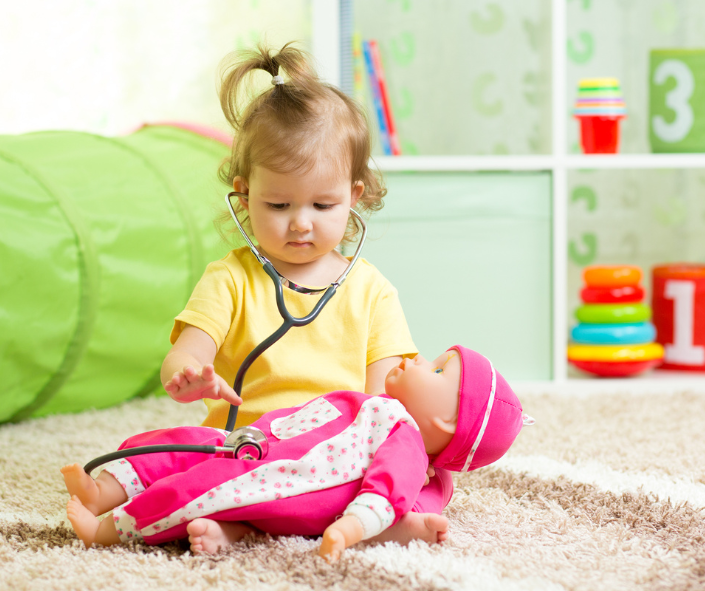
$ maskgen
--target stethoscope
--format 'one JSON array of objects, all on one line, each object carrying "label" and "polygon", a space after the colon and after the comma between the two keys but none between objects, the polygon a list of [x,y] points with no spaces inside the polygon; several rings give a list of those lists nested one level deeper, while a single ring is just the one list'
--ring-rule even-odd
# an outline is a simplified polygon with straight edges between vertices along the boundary
[{"label": "stethoscope", "polygon": [[[309,314],[303,317],[293,317],[286,307],[282,282],[286,279],[278,273],[270,261],[259,252],[243,228],[237,216],[231,201],[232,197],[248,197],[240,192],[229,192],[224,199],[232,217],[251,251],[275,285],[277,307],[283,319],[282,325],[249,353],[239,368],[235,378],[233,388],[236,394],[240,395],[245,374],[258,357],[287,333],[290,328],[304,326],[316,319],[325,305],[333,296],[353,268],[359,257],[367,235],[366,225],[361,215],[352,208],[349,210],[362,230],[362,235],[353,256],[344,272],[327,287]],[[194,452],[211,454],[222,453],[229,458],[262,460],[268,452],[267,438],[261,430],[251,426],[234,429],[239,406],[231,405],[226,424],[225,430],[230,432],[222,446],[202,445],[169,444],[145,446],[120,450],[103,455],[87,463],[83,468],[88,475],[94,469],[110,461],[138,455],[165,452]]]}]

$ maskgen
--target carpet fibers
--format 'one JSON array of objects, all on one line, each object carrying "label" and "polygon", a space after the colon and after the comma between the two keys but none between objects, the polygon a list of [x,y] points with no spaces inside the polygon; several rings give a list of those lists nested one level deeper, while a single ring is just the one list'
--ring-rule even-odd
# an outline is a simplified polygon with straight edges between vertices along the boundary
[{"label": "carpet fibers", "polygon": [[451,539],[440,545],[363,545],[347,550],[339,563],[330,566],[316,556],[319,540],[301,537],[250,537],[216,556],[194,556],[176,544],[153,548],[142,544],[85,550],[65,521],[66,494],[59,468],[66,463],[83,462],[115,449],[124,438],[137,432],[174,425],[197,424],[204,414],[200,404],[179,405],[166,398],[147,398],[105,410],[49,417],[0,427],[0,589],[24,590],[183,589],[254,589],[290,591],[314,589],[523,590],[705,590],[705,460],[705,396],[686,392],[675,394],[530,395],[521,397],[526,411],[537,419],[537,424],[524,430],[507,456],[493,466],[455,477],[456,491],[446,511],[451,526]]}]

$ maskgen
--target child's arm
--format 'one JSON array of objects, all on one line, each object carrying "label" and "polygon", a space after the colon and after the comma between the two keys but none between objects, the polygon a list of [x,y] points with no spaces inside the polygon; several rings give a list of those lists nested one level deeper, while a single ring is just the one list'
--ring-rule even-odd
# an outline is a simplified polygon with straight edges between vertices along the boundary
[{"label": "child's arm", "polygon": [[368,365],[366,371],[365,394],[375,395],[384,393],[384,388],[385,378],[392,369],[399,366],[403,358],[400,355],[379,360]]},{"label": "child's arm", "polygon": [[222,399],[231,404],[240,405],[242,400],[225,380],[214,372],[213,362],[217,351],[215,343],[207,333],[191,325],[187,325],[181,333],[164,360],[161,370],[161,380],[165,389],[173,399],[179,402],[190,402],[205,398]]}]

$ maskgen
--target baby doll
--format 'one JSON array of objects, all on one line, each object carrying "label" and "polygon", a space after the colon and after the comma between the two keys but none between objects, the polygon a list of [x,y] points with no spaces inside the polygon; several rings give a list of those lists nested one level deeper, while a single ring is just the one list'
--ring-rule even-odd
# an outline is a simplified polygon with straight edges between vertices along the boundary
[{"label": "baby doll", "polygon": [[[204,550],[204,542],[218,542],[211,551],[257,530],[275,534],[324,535],[319,554],[335,561],[346,547],[379,534],[413,508],[414,502],[424,484],[428,465],[458,471],[470,471],[494,462],[508,450],[523,425],[522,407],[512,390],[484,356],[456,345],[430,363],[419,355],[391,370],[385,381],[386,395],[372,396],[357,392],[341,391],[326,394],[300,407],[270,411],[253,424],[267,436],[269,452],[263,460],[235,460],[219,454],[165,453],[142,455],[109,463],[95,481],[77,463],[61,469],[71,496],[66,512],[75,531],[88,548],[94,542],[106,545],[142,538],[151,545],[191,536],[192,550]],[[222,445],[228,432],[208,427],[182,427],[149,432],[129,438],[120,448],[169,443]],[[99,522],[96,516],[113,509],[113,515]]]}]

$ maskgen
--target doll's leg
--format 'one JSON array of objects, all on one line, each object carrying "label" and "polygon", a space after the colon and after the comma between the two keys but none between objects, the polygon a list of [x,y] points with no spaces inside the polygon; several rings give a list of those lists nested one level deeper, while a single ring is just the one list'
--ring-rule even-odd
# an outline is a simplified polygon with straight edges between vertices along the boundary
[{"label": "doll's leg", "polygon": [[191,546],[191,551],[195,553],[200,552],[211,554],[217,553],[222,548],[226,548],[227,546],[240,540],[249,534],[258,533],[262,533],[254,528],[242,522],[233,522],[219,521],[203,518],[199,518],[189,523],[187,529]]},{"label": "doll's leg", "polygon": [[123,487],[113,475],[105,471],[101,472],[95,480],[85,472],[81,464],[72,464],[61,468],[67,489],[70,495],[79,499],[83,509],[90,511],[94,516],[102,514],[125,502],[128,496]]},{"label": "doll's leg", "polygon": [[120,539],[117,533],[112,515],[109,515],[101,521],[87,508],[82,504],[78,496],[73,495],[67,505],[67,516],[80,540],[83,542],[86,548],[90,548],[93,543],[97,543],[106,546],[108,546],[120,543]]}]

